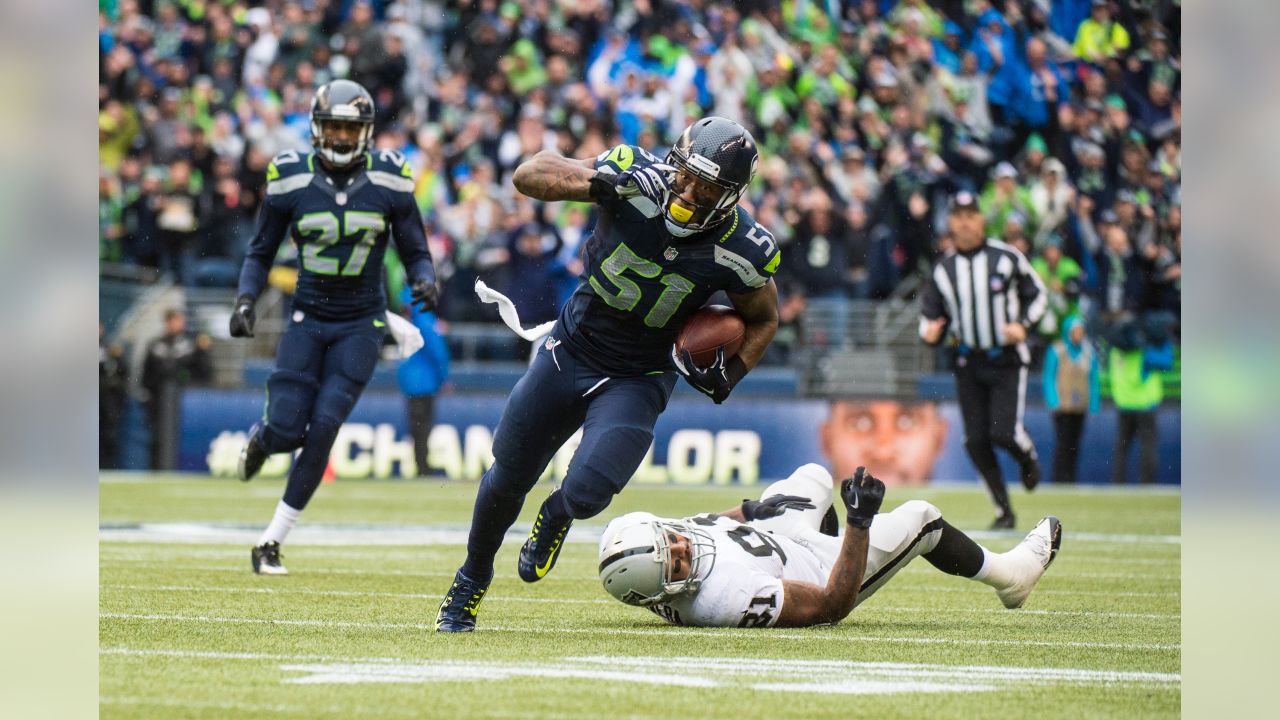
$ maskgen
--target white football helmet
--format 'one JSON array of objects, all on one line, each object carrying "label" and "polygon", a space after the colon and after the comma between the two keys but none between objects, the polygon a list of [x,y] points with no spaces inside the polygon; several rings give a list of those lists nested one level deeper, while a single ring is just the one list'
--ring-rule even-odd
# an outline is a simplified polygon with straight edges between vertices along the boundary
[{"label": "white football helmet", "polygon": [[[664,520],[647,513],[632,513],[616,519],[610,523],[601,539],[599,573],[604,589],[623,603],[645,607],[661,603],[682,594],[695,592],[714,564],[715,554],[714,540],[704,531],[682,522]],[[691,550],[691,566],[687,578],[672,580],[673,563],[671,559],[668,533],[675,533],[688,539]]]}]

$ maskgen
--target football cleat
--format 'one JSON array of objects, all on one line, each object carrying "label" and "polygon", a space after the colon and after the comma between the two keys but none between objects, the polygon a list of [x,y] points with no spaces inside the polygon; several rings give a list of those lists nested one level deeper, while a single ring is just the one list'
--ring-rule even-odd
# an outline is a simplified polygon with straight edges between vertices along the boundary
[{"label": "football cleat", "polygon": [[990,530],[1003,530],[1016,528],[1016,518],[1012,511],[1003,515],[997,516],[990,527]]},{"label": "football cleat", "polygon": [[240,454],[238,464],[238,473],[241,480],[246,482],[252,479],[261,469],[269,455],[261,443],[261,437],[263,430],[263,423],[259,422],[254,424],[250,431],[248,440]]},{"label": "football cleat", "polygon": [[475,630],[479,606],[488,588],[488,583],[481,584],[470,579],[459,570],[455,575],[452,586],[440,605],[436,619],[436,632],[471,632]]},{"label": "football cleat", "polygon": [[287,575],[288,571],[281,563],[280,543],[273,541],[253,548],[251,552],[251,561],[253,570],[256,574],[269,575]]},{"label": "football cleat", "polygon": [[1033,491],[1038,485],[1040,481],[1041,473],[1038,461],[1034,459],[1024,465],[1020,469],[1020,478],[1023,485],[1028,492]]},{"label": "football cleat", "polygon": [[1020,544],[1007,553],[1010,557],[1023,564],[1023,570],[1018,579],[1009,586],[996,591],[998,596],[1006,608],[1012,609],[1021,607],[1032,590],[1056,557],[1061,545],[1062,529],[1058,518],[1051,516],[1042,519]]},{"label": "football cleat", "polygon": [[567,519],[561,524],[550,523],[541,510],[528,538],[520,550],[518,561],[518,574],[524,582],[532,583],[542,579],[554,566],[562,548],[565,537],[572,524],[572,518]]}]

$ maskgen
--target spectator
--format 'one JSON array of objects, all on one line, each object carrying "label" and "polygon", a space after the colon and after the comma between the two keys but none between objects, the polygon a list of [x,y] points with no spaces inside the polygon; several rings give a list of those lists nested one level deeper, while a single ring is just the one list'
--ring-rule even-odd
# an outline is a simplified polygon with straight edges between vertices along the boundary
[{"label": "spectator", "polygon": [[407,309],[410,321],[422,332],[424,346],[411,356],[400,363],[397,372],[397,377],[401,390],[407,398],[407,418],[409,432],[414,444],[414,453],[417,477],[426,478],[429,473],[429,440],[434,421],[434,408],[435,398],[448,376],[450,359],[446,344],[438,328],[441,323],[434,312],[421,312],[411,301],[411,288],[405,287],[400,297],[401,307]]},{"label": "spectator", "polygon": [[1099,365],[1095,350],[1086,335],[1083,319],[1073,316],[1064,323],[1061,338],[1053,343],[1045,357],[1043,379],[1045,403],[1052,414],[1055,433],[1055,444],[1053,464],[1053,482],[1075,484],[1077,476],[1079,449],[1084,430],[1086,414],[1098,412],[1100,402],[1099,381]]},{"label": "spectator", "polygon": [[211,368],[208,350],[211,343],[209,336],[202,333],[193,339],[186,334],[186,315],[177,309],[165,312],[165,333],[150,343],[146,351],[141,384],[151,432],[151,470],[172,470],[177,468],[179,430],[181,426],[180,409],[182,389],[190,385],[206,383],[211,379]]},{"label": "spectator", "polygon": [[1058,335],[1060,331],[1060,321],[1079,313],[1078,303],[1082,270],[1077,262],[1062,252],[1062,238],[1056,234],[1050,234],[1043,244],[1041,253],[1031,260],[1032,267],[1045,285],[1048,295],[1048,308],[1040,326],[1041,333],[1050,337]]},{"label": "spectator", "polygon": [[1048,158],[1043,163],[1039,177],[1029,190],[1031,209],[1037,219],[1037,223],[1032,244],[1036,248],[1042,247],[1049,235],[1063,232],[1075,194],[1066,177],[1065,165],[1056,158]]},{"label": "spectator", "polygon": [[126,400],[129,373],[122,346],[117,343],[106,344],[104,327],[100,321],[99,326],[99,469],[113,469],[119,467],[119,439]]},{"label": "spectator", "polygon": [[1121,23],[1113,21],[1109,0],[1092,0],[1092,10],[1090,18],[1082,22],[1078,27],[1073,45],[1076,56],[1089,63],[1100,64],[1127,49],[1130,44],[1130,35]]},{"label": "spectator", "polygon": [[998,164],[993,172],[993,180],[983,192],[980,198],[980,204],[989,235],[999,235],[1005,226],[1007,217],[1014,212],[1024,218],[1035,218],[1034,207],[1029,191],[1019,185],[1017,171],[1010,162],[1005,161]]},{"label": "spectator", "polygon": [[1116,444],[1112,465],[1112,482],[1125,485],[1128,481],[1128,456],[1131,445],[1136,435],[1139,445],[1139,482],[1146,485],[1154,482],[1157,461],[1157,411],[1163,399],[1163,372],[1173,368],[1174,353],[1164,319],[1151,314],[1141,325],[1135,320],[1129,320],[1119,325],[1114,332],[1108,359],[1110,372],[1112,396],[1119,413]]}]

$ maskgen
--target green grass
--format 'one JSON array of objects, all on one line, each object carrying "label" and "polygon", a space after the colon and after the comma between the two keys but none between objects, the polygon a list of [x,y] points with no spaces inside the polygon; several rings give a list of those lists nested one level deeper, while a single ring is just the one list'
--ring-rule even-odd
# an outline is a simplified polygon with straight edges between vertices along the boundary
[{"label": "green grass", "polygon": [[[650,613],[611,601],[595,580],[595,546],[570,542],[554,572],[540,584],[524,585],[514,575],[516,542],[508,541],[498,559],[499,573],[480,613],[481,631],[464,637],[440,636],[430,630],[437,605],[464,553],[461,545],[310,544],[302,540],[306,525],[443,526],[466,528],[475,484],[348,482],[322,487],[285,552],[289,577],[258,577],[249,572],[248,542],[173,543],[152,539],[118,540],[113,528],[135,523],[213,523],[249,535],[269,519],[283,483],[252,483],[176,477],[108,476],[101,485],[100,608],[100,709],[103,718],[425,717],[586,718],[1110,717],[1170,716],[1179,713],[1181,648],[1180,581],[1179,497],[1172,493],[1047,490],[1014,498],[1025,528],[1043,514],[1057,514],[1065,526],[1064,550],[1022,611],[1005,611],[987,586],[941,574],[922,560],[912,564],[838,626],[801,630],[688,630],[665,625]],[[633,487],[620,496],[606,517],[642,507],[673,516],[726,508],[750,493],[737,488],[688,489]],[[980,528],[989,522],[990,504],[976,487],[890,492],[886,507],[917,497],[931,500],[960,528]],[[907,692],[832,694],[798,686],[851,679],[954,684],[947,692]],[[1019,539],[1013,534],[980,538],[992,550],[1005,550]],[[535,489],[521,521],[526,527],[547,487]],[[1010,671],[955,671],[917,666],[996,666]],[[1089,676],[1082,671],[1160,673],[1161,677]],[[671,678],[705,683],[707,688],[653,684]],[[1068,669],[1051,677],[1036,677],[1036,669]],[[903,668],[877,668],[856,663],[905,663]],[[401,682],[355,682],[398,674]],[[423,679],[447,671],[451,679]]]}]

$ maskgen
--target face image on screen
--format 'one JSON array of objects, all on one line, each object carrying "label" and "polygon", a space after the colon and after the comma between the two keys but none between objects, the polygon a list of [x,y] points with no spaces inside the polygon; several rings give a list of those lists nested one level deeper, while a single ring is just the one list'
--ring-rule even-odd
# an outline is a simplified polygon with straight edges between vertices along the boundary
[{"label": "face image on screen", "polygon": [[819,429],[822,448],[836,480],[851,476],[858,466],[865,466],[869,472],[890,486],[901,485],[919,485],[929,481],[936,461],[945,443],[948,426],[940,414],[936,403],[928,402],[905,403],[893,400],[836,400],[831,403],[829,416]]}]

